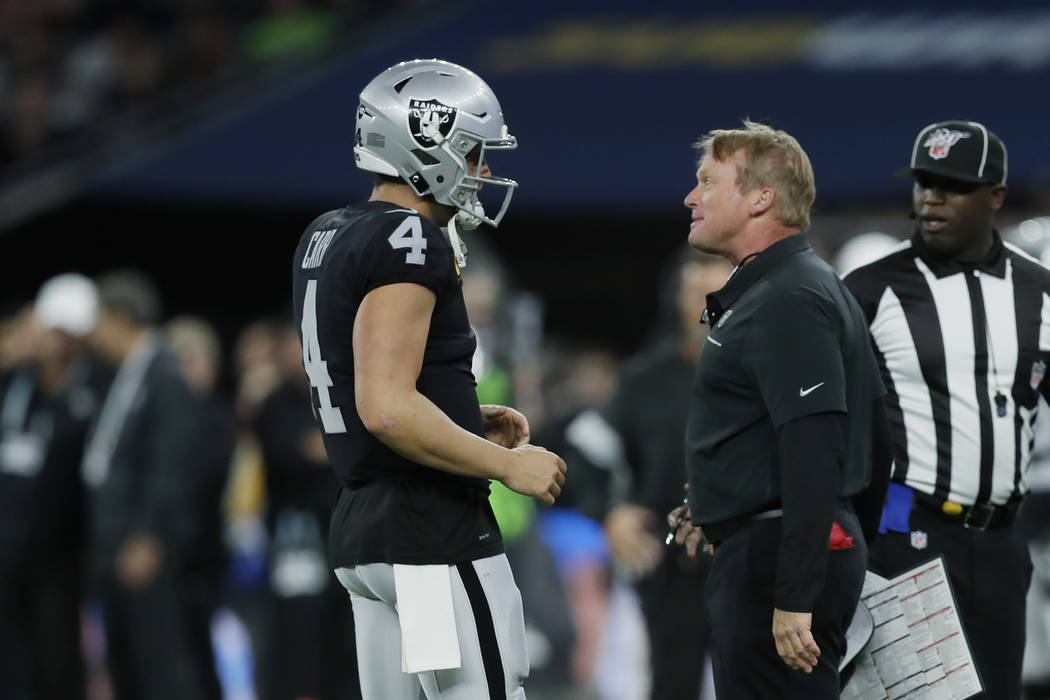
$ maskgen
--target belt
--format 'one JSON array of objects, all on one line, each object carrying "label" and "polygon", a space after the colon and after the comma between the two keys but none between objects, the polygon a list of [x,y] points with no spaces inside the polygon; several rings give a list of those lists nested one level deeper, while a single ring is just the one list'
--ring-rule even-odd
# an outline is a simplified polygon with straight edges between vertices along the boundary
[{"label": "belt", "polygon": [[700,526],[706,543],[716,546],[738,531],[753,524],[765,520],[783,517],[783,511],[780,507],[708,524]]},{"label": "belt", "polygon": [[[783,516],[783,509],[778,507],[713,523],[701,525],[704,540],[709,544],[717,546],[733,534],[744,528],[764,520],[779,518]],[[852,500],[843,497],[836,500],[836,509],[853,512]]]},{"label": "belt", "polygon": [[913,509],[919,508],[950,522],[957,523],[971,530],[982,531],[1000,529],[1008,527],[1015,521],[1020,510],[1024,498],[1012,498],[1004,505],[982,504],[966,506],[950,500],[942,500],[914,489]]}]

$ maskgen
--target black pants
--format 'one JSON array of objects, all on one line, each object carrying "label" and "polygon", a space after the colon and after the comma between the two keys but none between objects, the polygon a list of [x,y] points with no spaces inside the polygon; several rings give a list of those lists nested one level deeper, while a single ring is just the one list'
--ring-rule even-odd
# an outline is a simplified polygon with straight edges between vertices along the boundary
[{"label": "black pants", "polygon": [[357,667],[353,610],[349,596],[330,570],[325,589],[314,595],[283,596],[271,591],[271,626],[268,632],[269,646],[261,672],[263,689],[262,697],[272,700],[296,700],[300,698],[314,698],[318,700],[352,700],[361,698]]},{"label": "black pants", "polygon": [[80,644],[80,607],[82,591],[82,573],[79,554],[30,550],[21,543],[1,542],[0,547],[0,698],[31,698],[35,700],[78,700],[85,696],[85,679]]},{"label": "black pants", "polygon": [[191,573],[182,578],[179,585],[181,616],[183,620],[188,659],[195,678],[195,685],[200,693],[200,700],[222,700],[222,690],[216,671],[214,650],[211,635],[211,620],[219,604],[222,594],[221,571],[213,571],[204,573]]},{"label": "black pants", "polygon": [[638,582],[637,587],[649,639],[652,682],[650,697],[654,700],[696,700],[699,694],[702,671],[710,634],[710,628],[704,604],[704,587],[711,565],[711,557],[701,552],[694,558],[688,557],[681,546],[666,550],[666,555],[656,570]]},{"label": "black pants", "polygon": [[910,518],[910,531],[926,533],[925,548],[915,549],[910,533],[887,533],[879,536],[871,547],[870,569],[889,578],[941,554],[944,558],[968,641],[986,692],[978,696],[995,700],[1015,700],[1020,697],[1022,659],[1025,641],[1025,600],[1031,578],[1032,566],[1027,545],[1018,529],[1010,528],[981,532],[973,531],[922,509],[913,509]]},{"label": "black pants", "polygon": [[128,587],[109,574],[100,582],[99,595],[102,606],[106,638],[106,659],[116,700],[195,700],[202,697],[187,650],[183,612],[175,579],[166,562],[156,579],[143,587]]},{"label": "black pants", "polygon": [[867,551],[858,521],[852,513],[838,511],[835,518],[856,543],[853,549],[830,551],[823,588],[813,611],[812,632],[821,653],[812,674],[790,669],[777,654],[771,630],[774,605],[774,585],[781,526],[780,519],[762,521],[733,534],[716,549],[713,566],[707,582],[707,604],[712,624],[711,653],[717,696],[734,700],[788,700],[839,700],[838,664],[845,647],[845,633],[859,600],[867,561]]}]

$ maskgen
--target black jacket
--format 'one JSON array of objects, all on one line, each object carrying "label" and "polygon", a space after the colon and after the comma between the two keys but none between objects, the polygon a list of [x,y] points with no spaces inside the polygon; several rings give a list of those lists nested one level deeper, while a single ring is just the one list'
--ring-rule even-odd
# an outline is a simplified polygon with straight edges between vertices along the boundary
[{"label": "black jacket", "polygon": [[127,536],[137,533],[148,533],[160,538],[170,555],[179,556],[187,546],[192,523],[188,522],[186,503],[194,472],[192,465],[195,444],[202,438],[199,430],[202,405],[191,393],[173,356],[161,347],[149,361],[143,379],[119,432],[105,479],[91,491],[89,504],[93,550],[97,561],[105,566],[111,560]]}]

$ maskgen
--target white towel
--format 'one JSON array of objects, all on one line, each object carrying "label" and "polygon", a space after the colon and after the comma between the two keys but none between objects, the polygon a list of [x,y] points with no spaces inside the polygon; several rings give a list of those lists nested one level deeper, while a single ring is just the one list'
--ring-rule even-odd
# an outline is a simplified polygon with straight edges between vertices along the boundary
[{"label": "white towel", "polygon": [[427,671],[459,668],[462,662],[453,604],[450,567],[446,565],[424,565],[420,566],[393,564],[393,572],[402,640],[402,671],[406,673],[418,673]]}]

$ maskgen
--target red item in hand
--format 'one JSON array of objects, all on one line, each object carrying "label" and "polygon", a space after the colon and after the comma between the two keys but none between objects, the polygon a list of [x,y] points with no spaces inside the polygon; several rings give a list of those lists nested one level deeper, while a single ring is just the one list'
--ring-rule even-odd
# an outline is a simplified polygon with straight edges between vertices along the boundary
[{"label": "red item in hand", "polygon": [[853,537],[847,536],[845,532],[838,522],[833,522],[829,540],[829,551],[849,549],[854,548],[854,544]]}]

